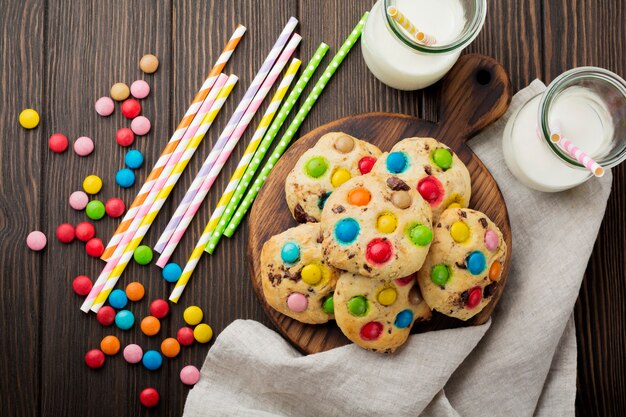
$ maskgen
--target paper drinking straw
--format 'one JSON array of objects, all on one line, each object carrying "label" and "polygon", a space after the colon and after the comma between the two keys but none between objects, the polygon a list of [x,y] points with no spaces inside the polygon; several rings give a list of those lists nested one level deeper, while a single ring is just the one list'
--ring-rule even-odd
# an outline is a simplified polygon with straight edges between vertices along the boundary
[{"label": "paper drinking straw", "polygon": [[299,110],[294,119],[281,139],[249,191],[234,215],[226,229],[227,236],[231,236],[234,231],[251,205],[270,172],[288,146],[300,126],[330,79],[358,39],[369,14],[370,13],[366,12],[333,59],[328,66]]},{"label": "paper drinking straw", "polygon": [[387,11],[388,15],[393,19],[412,36],[419,42],[425,45],[429,46],[435,44],[436,40],[433,36],[425,34],[424,32],[418,30],[406,16],[394,6],[388,6]]},{"label": "paper drinking straw", "polygon": [[165,246],[157,262],[157,266],[164,267],[179,243],[198,210],[214,183],[221,170],[228,160],[232,152],[258,110],[267,95],[298,45],[302,39],[299,34],[294,34],[276,62],[271,71],[263,83],[226,144],[206,177],[198,190],[191,203],[180,220],[174,232]]},{"label": "paper drinking straw", "polygon": [[163,167],[165,166],[171,155],[177,148],[180,140],[186,131],[204,100],[228,61],[246,30],[243,25],[238,25],[210,72],[175,131],[137,195],[128,210],[106,247],[101,259],[108,260],[115,250],[139,209],[156,181],[160,177]]},{"label": "paper drinking straw", "polygon": [[555,143],[557,143],[561,140],[562,134],[561,127],[559,122],[555,120],[551,120],[549,123],[550,136],[550,140]]},{"label": "paper drinking straw", "polygon": [[210,233],[215,230],[235,190],[238,186],[248,166],[260,144],[262,139],[274,117],[293,80],[302,62],[298,59],[293,59],[284,76],[255,132],[222,195],[214,209],[210,219],[205,229]]},{"label": "paper drinking straw", "polygon": [[271,70],[278,57],[293,31],[299,20],[291,17],[275,43],[236,109],[211,151],[174,213],[160,237],[154,248],[157,252],[161,253],[183,217],[186,211],[222,150],[258,91],[261,85]]},{"label": "paper drinking straw", "polygon": [[602,177],[605,171],[603,167],[599,164],[587,154],[563,136],[560,124],[557,120],[551,120],[549,125],[550,131],[550,140],[553,142],[558,144],[568,155],[577,160],[591,172],[595,177]]},{"label": "paper drinking straw", "polygon": [[210,242],[207,245],[207,251],[212,254],[216,246],[225,230],[227,225],[239,204],[261,163],[261,162],[299,97],[322,60],[329,49],[328,45],[322,42],[316,51],[292,90],[282,106],[276,118],[271,125],[260,144],[258,149],[245,172],[242,179],[237,187],[220,220],[215,231],[212,234]]},{"label": "paper drinking straw", "polygon": [[[87,298],[81,307],[84,312],[88,312],[90,308],[97,312],[108,296],[108,292],[101,301],[101,294],[108,288],[109,294],[119,277],[111,281],[112,273],[117,266],[124,258],[127,265],[134,250],[139,244],[143,236],[158,213],[158,208],[153,204],[142,206],[129,229],[118,246],[116,251],[101,273]],[[185,151],[178,162],[174,167],[170,176],[166,180],[165,184],[161,189],[161,182],[156,185],[157,189],[153,189],[146,198],[146,202],[154,202],[158,197],[164,202],[197,148],[231,92],[238,79],[235,75],[231,75],[218,94],[211,108],[202,121],[195,135],[187,145]],[[139,238],[132,241],[129,240],[138,236]],[[135,224],[140,221],[139,225]]]}]

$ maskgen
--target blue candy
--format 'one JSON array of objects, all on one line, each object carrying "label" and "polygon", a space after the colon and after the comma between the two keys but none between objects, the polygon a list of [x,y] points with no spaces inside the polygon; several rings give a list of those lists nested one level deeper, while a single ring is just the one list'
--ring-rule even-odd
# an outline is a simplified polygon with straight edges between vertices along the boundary
[{"label": "blue candy", "polygon": [[283,245],[281,252],[281,256],[282,260],[286,263],[295,263],[300,257],[300,251],[298,245],[292,242],[288,242]]},{"label": "blue candy", "polygon": [[484,271],[486,266],[486,259],[483,253],[479,251],[474,251],[468,256],[466,262],[468,271],[474,275],[478,275]]},{"label": "blue candy", "polygon": [[355,240],[359,233],[360,227],[358,223],[355,219],[350,218],[346,218],[339,221],[335,226],[335,235],[337,239],[342,243],[346,244],[351,243]]},{"label": "blue candy", "polygon": [[406,328],[410,326],[413,320],[413,314],[412,310],[406,309],[397,314],[396,318],[394,323],[396,327],[401,328]]},{"label": "blue candy", "polygon": [[115,176],[116,182],[120,187],[124,188],[128,188],[134,185],[135,180],[135,176],[132,170],[128,169],[129,168],[125,168],[118,171]]},{"label": "blue candy", "polygon": [[408,163],[406,155],[402,152],[391,152],[387,157],[386,163],[387,169],[390,173],[395,174],[402,173],[407,167]]},{"label": "blue candy", "polygon": [[142,360],[143,365],[149,370],[153,371],[158,369],[162,366],[163,359],[160,353],[154,350],[149,350],[144,353]]},{"label": "blue candy", "polygon": [[117,309],[121,309],[125,307],[128,303],[128,299],[124,291],[120,289],[116,289],[111,292],[108,299],[109,303],[113,308]]},{"label": "blue candy", "polygon": [[135,319],[133,313],[128,310],[121,310],[116,314],[115,318],[115,322],[116,326],[122,330],[127,330],[133,327]]},{"label": "blue candy", "polygon": [[324,192],[320,197],[318,201],[318,207],[320,210],[323,209],[328,198],[331,194],[331,192]]},{"label": "blue candy", "polygon": [[177,282],[180,277],[182,273],[182,269],[178,264],[174,263],[169,263],[164,267],[162,271],[162,275],[165,281],[172,283]]},{"label": "blue candy", "polygon": [[141,167],[144,161],[144,157],[142,153],[140,151],[136,150],[131,150],[129,151],[128,151],[125,157],[125,162],[128,168],[135,169],[137,169]]}]

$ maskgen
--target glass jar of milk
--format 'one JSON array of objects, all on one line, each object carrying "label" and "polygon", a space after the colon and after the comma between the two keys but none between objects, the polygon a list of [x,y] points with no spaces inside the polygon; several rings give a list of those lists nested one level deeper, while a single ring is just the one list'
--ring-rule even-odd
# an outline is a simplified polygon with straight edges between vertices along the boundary
[{"label": "glass jar of milk", "polygon": [[[369,69],[380,81],[394,88],[404,90],[414,90],[424,88],[436,82],[446,74],[458,59],[463,49],[473,41],[482,28],[486,14],[486,0],[379,0],[372,9],[362,34],[361,45],[364,59]],[[434,44],[428,45],[419,42],[411,35],[386,12],[391,7],[395,7],[418,29],[436,40]]]},{"label": "glass jar of milk", "polygon": [[582,164],[550,139],[550,127],[559,126],[561,134],[606,169],[623,162],[626,158],[626,81],[610,71],[593,67],[581,67],[563,73],[550,84],[545,92],[534,97],[524,104],[509,120],[505,128],[503,139],[503,150],[506,164],[515,177],[530,188],[546,192],[555,192],[572,188],[588,180],[593,175]]}]

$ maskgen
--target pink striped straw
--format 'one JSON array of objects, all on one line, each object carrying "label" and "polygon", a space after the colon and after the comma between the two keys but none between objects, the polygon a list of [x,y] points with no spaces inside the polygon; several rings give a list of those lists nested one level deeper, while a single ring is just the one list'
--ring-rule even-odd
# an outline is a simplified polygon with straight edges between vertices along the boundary
[{"label": "pink striped straw", "polygon": [[270,72],[280,54],[299,21],[295,18],[291,17],[275,43],[236,109],[227,124],[192,183],[163,232],[154,248],[157,252],[161,253],[164,249],[177,226],[218,157],[252,101],[267,76]]},{"label": "pink striped straw", "polygon": [[563,136],[561,129],[560,123],[553,119],[550,123],[550,140],[555,143],[556,143],[570,156],[575,159],[588,169],[595,177],[602,177],[605,172],[604,168],[587,154]]},{"label": "pink striped straw", "polygon": [[211,169],[205,178],[189,206],[183,215],[164,248],[161,255],[157,261],[157,265],[161,267],[165,266],[181,239],[215,181],[221,170],[229,158],[232,152],[258,110],[267,95],[296,49],[302,38],[299,34],[294,34],[287,46],[278,59],[268,76],[263,83],[258,92],[230,137],[226,145],[219,155]]}]

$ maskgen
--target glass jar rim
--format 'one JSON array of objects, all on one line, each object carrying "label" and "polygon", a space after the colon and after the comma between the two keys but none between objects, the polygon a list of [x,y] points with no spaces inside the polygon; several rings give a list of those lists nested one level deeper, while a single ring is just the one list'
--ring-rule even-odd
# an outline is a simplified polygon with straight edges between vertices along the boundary
[{"label": "glass jar rim", "polygon": [[476,12],[473,19],[463,35],[453,42],[442,45],[434,45],[430,46],[419,43],[412,39],[401,27],[387,12],[388,7],[393,6],[391,3],[392,0],[383,0],[383,7],[381,11],[384,16],[384,20],[389,30],[404,44],[416,52],[432,54],[448,53],[454,51],[464,48],[472,42],[478,35],[483,26],[486,17],[487,7],[487,0],[473,0],[476,7]]},{"label": "glass jar rim", "polygon": [[[549,118],[548,114],[553,101],[561,90],[563,85],[572,81],[587,79],[599,80],[611,85],[626,99],[626,81],[616,74],[608,70],[602,68],[589,66],[584,66],[571,69],[561,74],[552,81],[542,95],[538,109],[538,125],[543,139],[555,155],[564,162],[571,166],[582,169],[587,168],[577,160],[565,152],[555,143],[550,138]],[[626,159],[626,144],[616,155],[603,159],[598,159],[597,162],[605,168],[610,168],[620,163]]]}]

